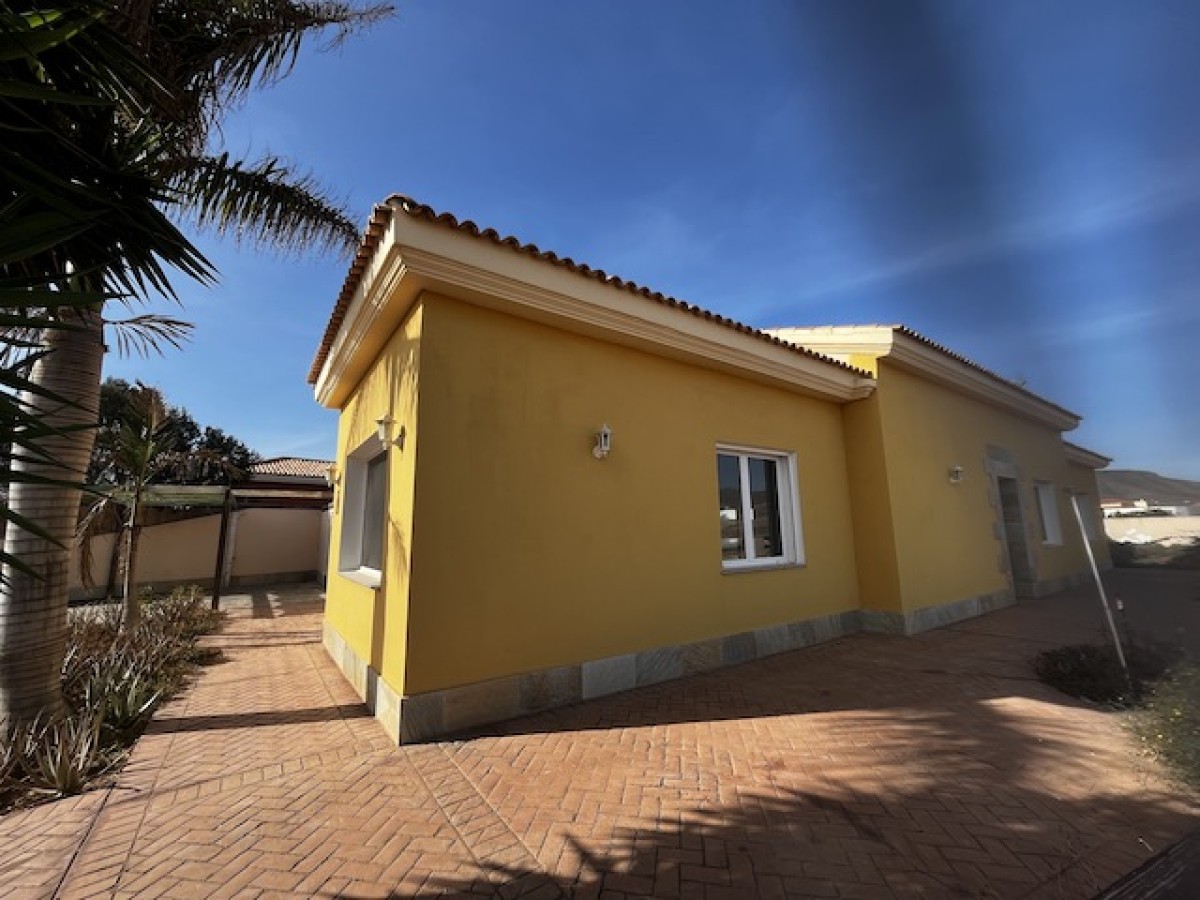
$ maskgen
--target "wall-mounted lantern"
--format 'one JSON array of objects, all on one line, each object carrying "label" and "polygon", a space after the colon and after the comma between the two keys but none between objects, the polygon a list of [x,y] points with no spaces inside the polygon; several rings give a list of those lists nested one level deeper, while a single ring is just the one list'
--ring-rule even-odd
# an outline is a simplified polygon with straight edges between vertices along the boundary
[{"label": "wall-mounted lantern", "polygon": [[964,468],[958,464],[949,468],[948,476],[950,484],[955,485],[959,485],[962,483],[964,476]]},{"label": "wall-mounted lantern", "polygon": [[594,457],[599,460],[605,459],[611,451],[612,429],[605,423],[596,434],[596,441],[592,452]]},{"label": "wall-mounted lantern", "polygon": [[399,449],[404,450],[406,438],[406,428],[402,424],[393,439],[392,432],[395,421],[388,413],[376,419],[377,429],[377,438],[383,445],[393,444]]},{"label": "wall-mounted lantern", "polygon": [[389,414],[386,413],[376,420],[377,428],[377,436],[380,442],[386,444],[390,442],[391,438],[391,430],[394,420]]}]

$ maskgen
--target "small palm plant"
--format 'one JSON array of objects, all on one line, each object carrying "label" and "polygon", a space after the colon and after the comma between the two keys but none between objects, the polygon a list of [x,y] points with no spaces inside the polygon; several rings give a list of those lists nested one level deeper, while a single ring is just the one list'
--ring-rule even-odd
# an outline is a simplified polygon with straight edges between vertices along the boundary
[{"label": "small palm plant", "polygon": [[100,463],[100,480],[107,484],[83,518],[80,527],[82,573],[87,577],[91,569],[90,541],[96,530],[107,520],[111,522],[116,507],[122,510],[123,629],[136,629],[142,617],[136,574],[137,555],[148,489],[165,473],[198,468],[220,469],[235,478],[243,474],[224,458],[209,450],[180,450],[175,433],[176,423],[159,389],[139,383],[132,388],[119,420],[97,437],[97,458]]}]

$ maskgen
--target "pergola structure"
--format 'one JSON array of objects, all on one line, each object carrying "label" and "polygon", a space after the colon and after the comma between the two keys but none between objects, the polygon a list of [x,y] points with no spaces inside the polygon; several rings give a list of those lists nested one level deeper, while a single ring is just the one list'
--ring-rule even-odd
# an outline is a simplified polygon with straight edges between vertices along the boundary
[{"label": "pergola structure", "polygon": [[[152,485],[145,490],[141,502],[146,507],[182,509],[201,508],[221,508],[221,518],[215,564],[212,604],[213,610],[219,608],[227,560],[232,513],[237,510],[255,508],[324,510],[332,503],[333,490],[329,485],[311,486],[252,481],[234,486],[216,485]],[[119,489],[113,492],[119,501]]]}]

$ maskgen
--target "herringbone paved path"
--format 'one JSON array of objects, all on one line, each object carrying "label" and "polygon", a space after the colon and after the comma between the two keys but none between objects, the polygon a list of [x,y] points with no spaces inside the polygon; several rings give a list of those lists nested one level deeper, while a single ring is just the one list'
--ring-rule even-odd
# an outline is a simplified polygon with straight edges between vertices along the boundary
[{"label": "herringbone paved path", "polygon": [[[1084,637],[1095,612],[1087,595],[1062,596],[912,639],[866,636],[518,721],[469,740],[395,749],[364,710],[320,648],[320,595],[294,590],[247,597],[217,641],[225,655],[189,692],[159,713],[115,788],[0,818],[0,895],[21,897],[300,896],[363,898],[432,895],[727,898],[742,897],[1089,897],[1197,823],[1195,810],[1137,756],[1117,717],[1073,704],[1030,679],[1028,659],[1038,648]],[[1141,611],[1196,639],[1200,578],[1170,586],[1181,595],[1177,614],[1146,604]]]}]

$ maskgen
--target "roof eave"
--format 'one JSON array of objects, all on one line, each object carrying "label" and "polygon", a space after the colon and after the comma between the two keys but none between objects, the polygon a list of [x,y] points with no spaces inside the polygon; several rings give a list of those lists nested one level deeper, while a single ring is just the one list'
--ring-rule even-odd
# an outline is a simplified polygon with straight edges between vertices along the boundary
[{"label": "roof eave", "polygon": [[1069,431],[1079,426],[1081,417],[1007,381],[955,357],[929,342],[921,340],[902,329],[897,329],[894,333],[892,352],[885,358],[903,368],[928,377],[952,389],[1060,431]]},{"label": "roof eave", "polygon": [[847,402],[869,395],[875,381],[865,372],[775,339],[756,330],[657,295],[631,291],[628,283],[601,277],[568,261],[555,262],[523,251],[506,240],[490,240],[439,219],[393,212],[380,230],[378,209],[369,253],[356,260],[351,293],[338,301],[344,309],[314,380],[317,402],[334,409],[344,404],[365,367],[425,290],[588,335],[745,376],[837,402]]},{"label": "roof eave", "polygon": [[1068,462],[1094,469],[1104,469],[1112,462],[1111,458],[1106,457],[1099,453],[1069,442],[1063,441],[1065,453]]}]

